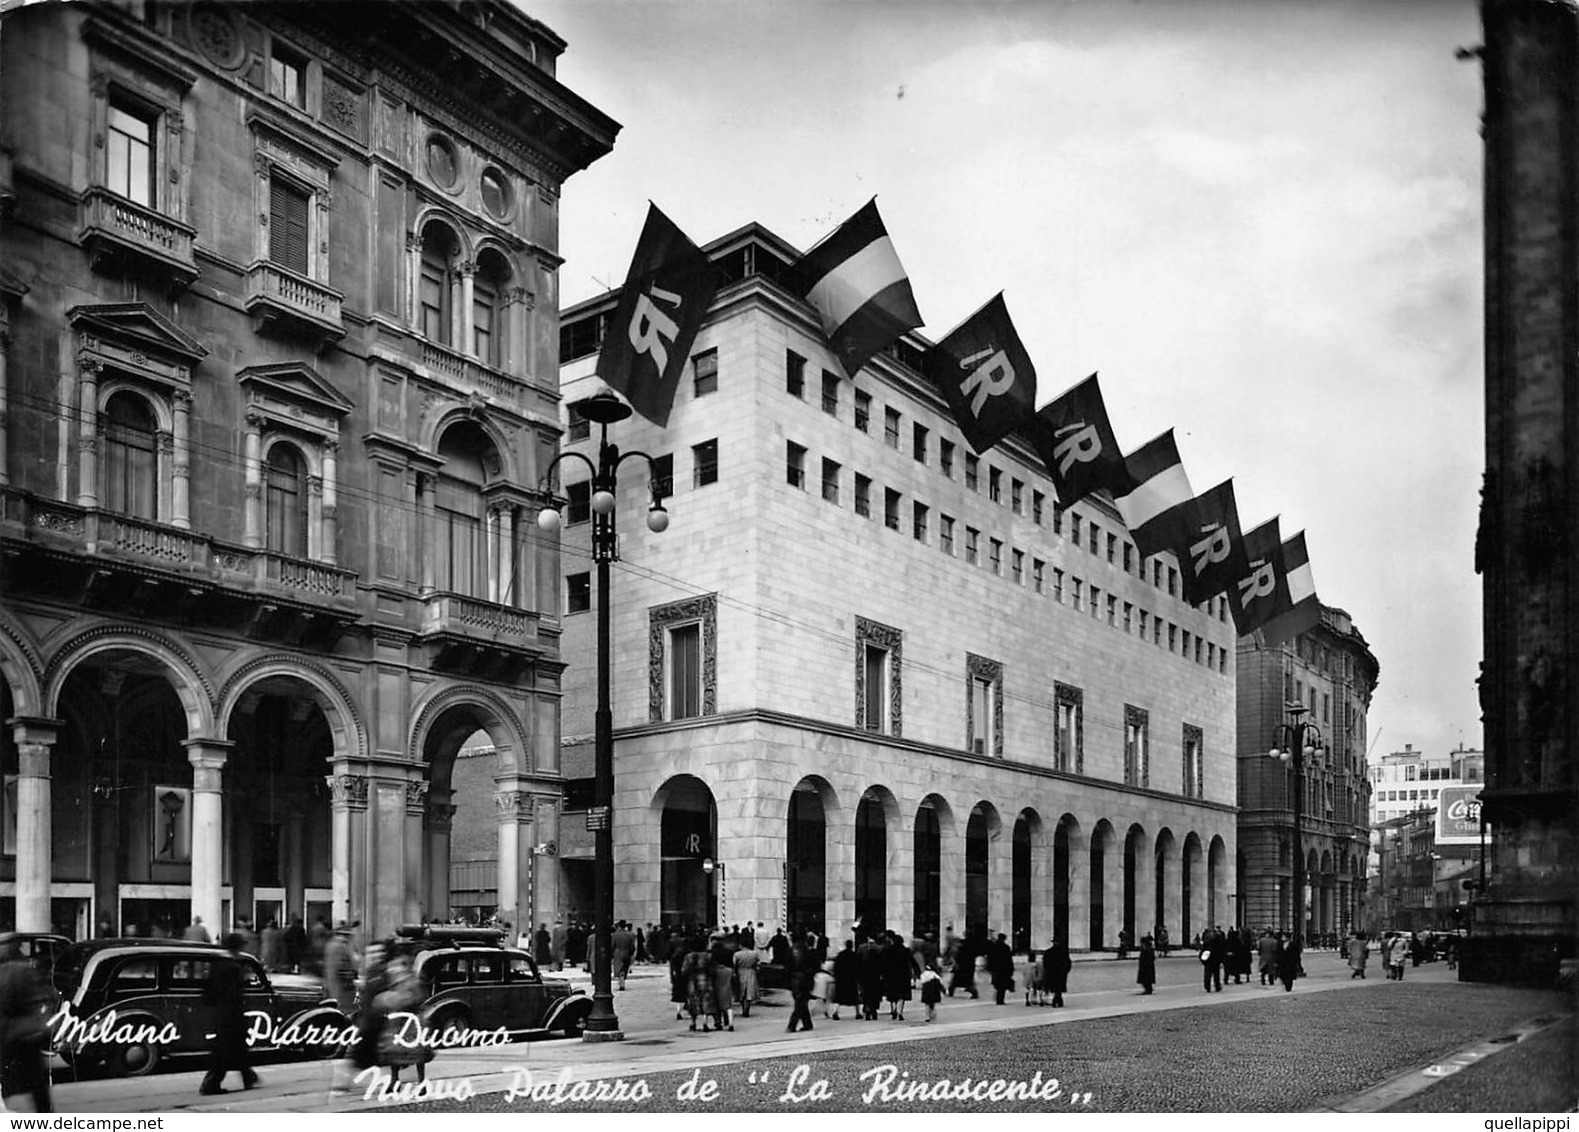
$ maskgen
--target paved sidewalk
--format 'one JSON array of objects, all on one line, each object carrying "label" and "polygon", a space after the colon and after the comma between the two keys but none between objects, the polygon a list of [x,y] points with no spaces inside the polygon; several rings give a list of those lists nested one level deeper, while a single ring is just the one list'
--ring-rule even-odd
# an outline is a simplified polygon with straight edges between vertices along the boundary
[{"label": "paved sidewalk", "polygon": [[[549,1040],[483,1049],[443,1051],[429,1067],[429,1079],[441,1091],[466,1079],[475,1095],[504,1091],[518,1080],[516,1069],[527,1068],[537,1080],[567,1072],[571,1081],[629,1077],[772,1058],[825,1056],[829,1051],[1076,1022],[1086,1019],[1239,1003],[1285,996],[1283,989],[1228,982],[1221,994],[1205,994],[1199,984],[1199,962],[1176,957],[1160,964],[1161,983],[1153,996],[1140,996],[1133,983],[1134,962],[1085,960],[1073,973],[1065,1010],[1025,1005],[1023,993],[997,1007],[988,987],[980,999],[945,998],[935,1023],[926,1023],[919,1001],[910,1003],[904,1021],[826,1020],[816,1003],[813,1032],[786,1033],[790,1002],[785,992],[774,992],[746,1018],[737,1013],[734,1033],[692,1032],[674,1018],[666,967],[638,967],[615,1002],[627,1040],[601,1043]],[[338,1067],[328,1062],[261,1064],[262,1087],[217,1097],[198,1096],[199,1071],[164,1073],[145,1078],[61,1083],[55,1087],[55,1104],[61,1112],[273,1111],[349,1111],[380,1107],[361,1092],[330,1096],[331,1077]],[[1335,954],[1307,955],[1307,978],[1295,983],[1295,996],[1337,993],[1362,986]],[[1409,978],[1448,985],[1457,977],[1439,964],[1410,970]],[[565,974],[590,991],[590,982],[583,972]]]}]

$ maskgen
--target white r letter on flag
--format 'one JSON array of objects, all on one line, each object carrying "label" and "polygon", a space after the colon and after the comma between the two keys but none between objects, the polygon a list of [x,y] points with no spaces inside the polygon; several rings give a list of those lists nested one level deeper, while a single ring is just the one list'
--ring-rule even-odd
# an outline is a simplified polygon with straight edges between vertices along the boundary
[{"label": "white r letter on flag", "polygon": [[972,371],[961,384],[961,394],[969,396],[974,392],[971,408],[972,414],[979,417],[988,397],[1004,393],[1012,387],[1015,381],[1015,372],[1004,351],[1000,350],[984,350],[964,358],[962,364],[966,366],[974,365],[985,357],[987,361]]},{"label": "white r letter on flag", "polygon": [[1089,462],[1101,454],[1102,448],[1098,430],[1081,422],[1060,430],[1057,434],[1060,438],[1054,449],[1054,457],[1058,463],[1060,475],[1066,475],[1075,462]]},{"label": "white r letter on flag", "polygon": [[1271,564],[1267,563],[1259,567],[1251,576],[1240,581],[1240,606],[1244,607],[1256,598],[1270,596],[1275,590],[1275,572]]},{"label": "white r letter on flag", "polygon": [[1226,526],[1218,526],[1205,538],[1191,545],[1190,552],[1193,557],[1195,573],[1199,574],[1210,564],[1225,561],[1230,551],[1230,540]]},{"label": "white r letter on flag", "polygon": [[665,291],[653,285],[648,293],[638,297],[628,332],[632,347],[639,353],[651,353],[661,375],[667,364],[667,348],[663,339],[673,340],[678,336],[679,328],[673,319],[654,305],[649,294],[678,307],[681,301],[680,294]]}]

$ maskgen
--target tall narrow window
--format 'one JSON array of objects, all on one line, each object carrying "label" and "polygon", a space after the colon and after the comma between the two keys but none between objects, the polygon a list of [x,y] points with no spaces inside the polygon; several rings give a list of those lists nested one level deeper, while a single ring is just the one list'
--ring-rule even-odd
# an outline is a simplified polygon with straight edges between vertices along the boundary
[{"label": "tall narrow window", "polygon": [[269,69],[269,93],[299,108],[305,108],[305,78],[306,64],[303,58],[276,43],[272,47]]},{"label": "tall narrow window", "polygon": [[854,509],[857,514],[864,517],[869,517],[871,513],[870,495],[871,491],[871,479],[857,472],[854,479],[855,486]]},{"label": "tall narrow window", "polygon": [[971,681],[972,719],[972,752],[978,754],[986,754],[990,751],[992,734],[993,681],[974,676]]},{"label": "tall narrow window", "polygon": [[805,368],[806,359],[793,351],[786,351],[786,390],[790,395],[800,398],[804,398]]},{"label": "tall narrow window", "polygon": [[1124,780],[1127,784],[1145,786],[1149,785],[1148,726],[1148,712],[1126,704],[1125,709],[1124,742]]},{"label": "tall narrow window", "polygon": [[304,558],[308,552],[308,497],[305,462],[294,448],[286,444],[276,444],[271,448],[265,467],[265,500],[267,548],[272,551]]},{"label": "tall narrow window", "polygon": [[889,447],[896,449],[900,447],[901,414],[896,410],[890,407],[885,409],[885,441]]},{"label": "tall narrow window", "polygon": [[669,706],[671,719],[693,718],[701,715],[701,625],[695,622],[670,628],[668,656],[669,672]]},{"label": "tall narrow window", "polygon": [[867,393],[857,389],[854,393],[854,427],[863,432],[868,432],[871,403],[871,396]]},{"label": "tall narrow window", "polygon": [[693,447],[694,486],[701,487],[717,482],[719,475],[719,462],[718,441],[713,439]]},{"label": "tall narrow window", "polygon": [[439,480],[436,504],[436,517],[439,527],[438,589],[475,598],[487,593],[482,575],[483,557],[479,552],[482,543],[483,511],[480,468],[450,463]]},{"label": "tall narrow window", "polygon": [[887,731],[888,709],[888,695],[889,655],[888,650],[869,644],[864,647],[865,678],[864,683],[864,721],[866,729],[879,732]]},{"label": "tall narrow window", "polygon": [[157,517],[157,438],[154,418],[145,401],[130,393],[118,392],[109,398],[104,412],[105,460],[103,472],[104,490],[101,503],[108,511],[151,520]]},{"label": "tall narrow window", "polygon": [[954,475],[954,464],[955,446],[952,442],[939,438],[939,460],[940,468],[945,477],[952,479]]},{"label": "tall narrow window", "polygon": [[839,501],[841,468],[840,464],[825,457],[822,461],[822,496],[824,500],[837,505]]},{"label": "tall narrow window", "polygon": [[432,341],[447,345],[452,344],[451,321],[451,267],[445,233],[435,225],[430,225],[424,232],[418,288],[418,313],[419,329],[422,335]]},{"label": "tall narrow window", "polygon": [[509,274],[507,265],[499,255],[490,249],[479,257],[473,283],[473,353],[481,362],[494,368],[504,368],[505,348],[506,326],[503,303],[508,286]]},{"label": "tall narrow window", "polygon": [[281,177],[273,176],[270,182],[270,224],[269,233],[270,259],[273,263],[304,275],[309,273],[308,235],[309,195]]},{"label": "tall narrow window", "polygon": [[839,376],[824,370],[822,377],[822,407],[824,412],[834,416],[838,415],[840,380]]},{"label": "tall narrow window", "polygon": [[1055,700],[1056,704],[1054,766],[1058,771],[1078,773],[1083,772],[1082,732],[1083,690],[1074,687],[1055,683]]},{"label": "tall narrow window", "polygon": [[954,537],[954,531],[955,521],[953,517],[946,515],[940,515],[939,526],[939,545],[943,552],[951,556],[955,554]]},{"label": "tall narrow window", "polygon": [[918,423],[913,425],[913,455],[915,460],[925,464],[927,457],[929,430],[924,426]]},{"label": "tall narrow window", "polygon": [[716,392],[718,388],[718,354],[715,348],[696,355],[692,358],[694,378],[694,396],[699,397]]},{"label": "tall narrow window", "polygon": [[892,489],[885,489],[884,508],[884,522],[886,527],[896,531],[900,529],[900,517],[901,493]]},{"label": "tall narrow window", "polygon": [[111,191],[136,203],[152,208],[157,206],[154,175],[155,139],[154,117],[143,112],[129,109],[112,101],[108,108],[107,135],[105,142],[107,154],[106,183]]},{"label": "tall narrow window", "polygon": [[912,508],[912,526],[914,539],[919,542],[927,542],[928,532],[929,508],[925,505],[915,502]]},{"label": "tall narrow window", "polygon": [[805,490],[805,464],[807,449],[803,446],[789,440],[786,444],[786,481],[790,486]]}]

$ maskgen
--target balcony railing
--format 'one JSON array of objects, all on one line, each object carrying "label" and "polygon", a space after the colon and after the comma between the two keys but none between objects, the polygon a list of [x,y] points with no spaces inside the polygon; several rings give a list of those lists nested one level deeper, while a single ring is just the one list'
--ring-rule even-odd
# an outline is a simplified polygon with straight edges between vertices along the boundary
[{"label": "balcony railing", "polygon": [[270,261],[259,261],[249,268],[247,309],[267,322],[282,319],[313,337],[325,341],[337,340],[345,334],[341,308],[342,294]]},{"label": "balcony railing", "polygon": [[118,195],[103,187],[87,189],[82,198],[82,227],[78,240],[94,253],[95,262],[133,257],[162,270],[175,283],[185,287],[198,276],[193,254],[195,229],[145,206]]},{"label": "balcony railing", "polygon": [[510,645],[530,645],[535,643],[537,615],[533,612],[452,593],[438,593],[426,598],[423,630],[426,635],[441,633]]},{"label": "balcony railing", "polygon": [[24,529],[26,539],[113,561],[130,561],[209,581],[227,588],[277,594],[319,603],[326,599],[346,609],[355,603],[357,572],[337,566],[274,552],[232,546],[217,542],[206,535],[152,521],[10,492],[4,495],[3,518],[7,524]]},{"label": "balcony railing", "polygon": [[524,383],[501,370],[494,368],[451,348],[435,342],[425,340],[421,343],[423,364],[436,375],[448,381],[466,393],[477,392],[490,396],[511,405],[521,405]]}]

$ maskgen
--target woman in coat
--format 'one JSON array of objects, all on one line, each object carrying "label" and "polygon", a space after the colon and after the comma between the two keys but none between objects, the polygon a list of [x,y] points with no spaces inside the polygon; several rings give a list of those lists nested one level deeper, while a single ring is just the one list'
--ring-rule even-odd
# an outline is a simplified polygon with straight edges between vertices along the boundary
[{"label": "woman in coat", "polygon": [[1348,964],[1351,968],[1351,978],[1365,978],[1369,949],[1368,941],[1359,932],[1355,932],[1347,945],[1347,954]]},{"label": "woman in coat", "polygon": [[1042,983],[1044,991],[1053,995],[1052,1007],[1064,1007],[1063,996],[1067,989],[1068,974],[1072,968],[1072,961],[1067,945],[1055,938],[1043,955],[1043,970]]},{"label": "woman in coat", "polygon": [[860,1017],[860,1001],[859,962],[851,940],[846,939],[843,948],[833,960],[833,973],[834,981],[832,1018],[838,1021],[840,1008],[847,1006],[855,1010],[857,1017]]},{"label": "woman in coat", "polygon": [[676,1021],[681,1019],[687,999],[687,979],[683,970],[685,957],[689,949],[681,934],[676,933],[669,942],[669,960],[671,991],[671,1002],[676,1006]]},{"label": "woman in coat", "polygon": [[761,955],[752,947],[741,947],[734,952],[733,961],[738,996],[742,1017],[749,1017],[751,1007],[759,998],[758,966]]},{"label": "woman in coat", "polygon": [[882,996],[882,982],[885,965],[883,949],[876,939],[867,938],[857,950],[859,992],[861,1005],[861,1018],[875,1021]]},{"label": "woman in coat", "polygon": [[702,1032],[710,1032],[709,1020],[717,1012],[712,971],[712,958],[705,939],[699,936],[692,939],[689,950],[684,957],[682,972],[686,987],[686,1008],[690,1018],[689,1030],[696,1031],[698,1016],[702,1019]]},{"label": "woman in coat", "polygon": [[732,940],[722,934],[716,934],[712,937],[710,948],[713,986],[715,1027],[721,1031],[726,1030],[733,1031],[734,979],[734,957],[736,946]]},{"label": "woman in coat", "polygon": [[1139,955],[1137,978],[1137,983],[1142,986],[1144,995],[1151,995],[1156,981],[1156,957],[1152,937],[1148,935],[1142,938]]},{"label": "woman in coat", "polygon": [[913,982],[920,975],[920,969],[911,950],[897,934],[889,932],[883,954],[883,996],[890,1002],[890,1019],[904,1020],[904,1004],[912,999]]}]

